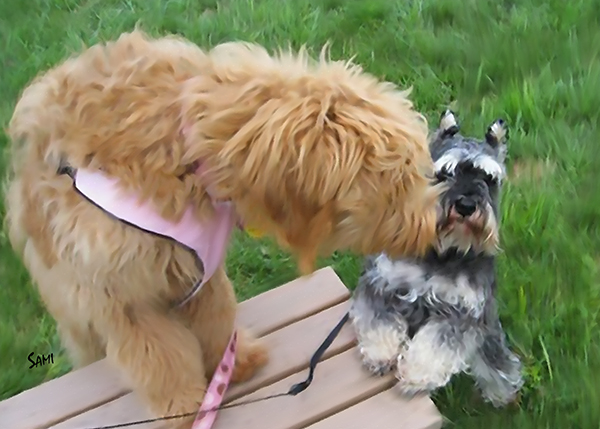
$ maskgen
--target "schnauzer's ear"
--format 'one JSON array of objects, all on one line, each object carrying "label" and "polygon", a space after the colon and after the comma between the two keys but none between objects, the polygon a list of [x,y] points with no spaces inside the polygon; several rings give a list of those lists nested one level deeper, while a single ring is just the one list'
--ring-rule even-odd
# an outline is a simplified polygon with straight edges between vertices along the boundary
[{"label": "schnauzer's ear", "polygon": [[493,148],[497,151],[499,160],[502,162],[504,162],[506,156],[507,148],[507,143],[509,136],[509,129],[506,123],[503,119],[498,119],[490,125],[487,130],[485,136],[486,142]]},{"label": "schnauzer's ear", "polygon": [[430,152],[436,152],[447,138],[451,138],[459,132],[460,128],[454,112],[449,109],[447,109],[440,115],[439,124],[436,130],[428,137]]},{"label": "schnauzer's ear", "polygon": [[458,133],[460,129],[455,113],[448,109],[441,114],[440,119],[439,129],[441,138],[451,137]]}]

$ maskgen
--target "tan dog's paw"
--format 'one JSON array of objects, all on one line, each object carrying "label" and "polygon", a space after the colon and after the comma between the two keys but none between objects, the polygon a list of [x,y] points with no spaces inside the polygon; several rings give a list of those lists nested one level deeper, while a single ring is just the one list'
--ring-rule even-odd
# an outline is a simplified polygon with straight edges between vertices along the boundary
[{"label": "tan dog's paw", "polygon": [[[190,429],[195,419],[201,405],[205,398],[206,386],[201,382],[196,386],[182,387],[175,396],[169,399],[166,395],[151,401],[151,408],[156,416],[169,418],[161,422],[161,427],[168,429]],[[185,416],[183,417],[174,417],[176,416]]]},{"label": "tan dog's paw", "polygon": [[254,376],[256,372],[267,364],[269,357],[267,348],[263,342],[253,337],[248,333],[241,329],[238,334],[238,344],[235,362],[235,366],[232,377],[232,382],[236,383],[246,381]]}]

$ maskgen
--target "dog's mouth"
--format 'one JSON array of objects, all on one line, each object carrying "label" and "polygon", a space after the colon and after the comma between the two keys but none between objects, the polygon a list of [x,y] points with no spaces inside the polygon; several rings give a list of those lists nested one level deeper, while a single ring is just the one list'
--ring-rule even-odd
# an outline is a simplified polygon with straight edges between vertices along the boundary
[{"label": "dog's mouth", "polygon": [[478,209],[471,214],[467,216],[459,214],[454,207],[451,207],[447,214],[443,218],[442,222],[438,223],[438,232],[441,233],[454,231],[471,235],[478,236],[482,234],[485,228],[486,223],[484,213]]},{"label": "dog's mouth", "polygon": [[494,221],[481,210],[477,209],[472,213],[466,216],[459,213],[452,206],[438,224],[438,244],[439,250],[445,250],[452,247],[455,247],[465,251],[471,249],[493,253],[497,247],[498,238],[494,226]]}]

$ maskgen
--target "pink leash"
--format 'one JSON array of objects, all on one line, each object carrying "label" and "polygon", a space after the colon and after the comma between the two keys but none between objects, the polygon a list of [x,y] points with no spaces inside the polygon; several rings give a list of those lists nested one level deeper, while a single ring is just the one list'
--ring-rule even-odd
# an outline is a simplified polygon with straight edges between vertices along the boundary
[{"label": "pink leash", "polygon": [[[169,221],[161,217],[150,203],[141,203],[135,195],[125,193],[119,185],[117,179],[111,178],[98,171],[80,169],[73,173],[74,186],[80,193],[98,207],[119,219],[127,223],[152,233],[171,238],[195,251],[204,265],[204,274],[201,281],[197,283],[179,305],[183,306],[196,294],[212,276],[222,263],[231,232],[236,223],[236,216],[231,203],[225,202],[214,203],[216,216],[208,222],[200,222],[195,218],[192,207],[188,207],[181,220],[177,223]],[[222,359],[213,376],[193,425],[192,429],[210,429],[216,418],[217,412],[231,379],[235,362],[237,334],[234,330],[230,339]]]},{"label": "pink leash", "polygon": [[235,362],[235,358],[237,334],[235,331],[232,336],[222,359],[215,372],[207,391],[203,402],[200,407],[199,411],[193,424],[191,429],[207,429],[211,428],[216,418],[218,408],[221,404],[223,400],[224,394],[229,384]]}]

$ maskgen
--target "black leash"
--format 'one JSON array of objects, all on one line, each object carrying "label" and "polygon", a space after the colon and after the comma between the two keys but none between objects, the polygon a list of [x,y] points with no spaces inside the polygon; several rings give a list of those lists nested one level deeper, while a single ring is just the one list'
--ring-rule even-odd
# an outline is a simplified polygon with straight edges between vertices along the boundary
[{"label": "black leash", "polygon": [[289,390],[286,395],[295,396],[308,388],[312,382],[315,370],[317,365],[325,352],[330,346],[338,335],[342,328],[349,318],[349,312],[347,312],[329,334],[310,359],[309,366],[309,374],[306,380],[303,381],[292,386]]},{"label": "black leash", "polygon": [[[255,403],[271,399],[287,396],[295,396],[304,391],[310,386],[313,380],[316,367],[322,357],[326,351],[331,345],[340,332],[342,328],[349,319],[348,311],[328,335],[312,356],[309,362],[309,374],[305,380],[294,385],[285,393],[275,394],[260,398],[237,402],[237,403],[223,405],[206,411],[208,412],[222,410]],[[198,412],[193,412],[178,415],[142,420],[119,424],[85,428],[86,429],[115,429],[133,426],[148,423],[192,416]]]}]

